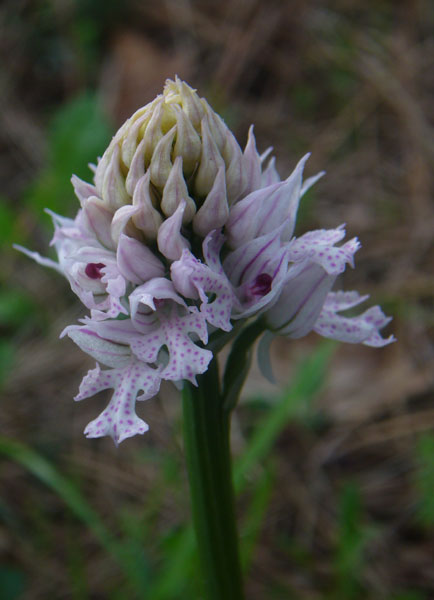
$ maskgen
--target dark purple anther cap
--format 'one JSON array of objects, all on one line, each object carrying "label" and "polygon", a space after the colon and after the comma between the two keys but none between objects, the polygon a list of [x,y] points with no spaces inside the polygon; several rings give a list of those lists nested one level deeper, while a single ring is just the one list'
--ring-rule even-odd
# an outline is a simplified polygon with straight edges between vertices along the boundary
[{"label": "dark purple anther cap", "polygon": [[105,267],[105,264],[101,263],[88,263],[85,268],[85,273],[89,278],[94,279],[101,279],[102,276],[101,269]]}]

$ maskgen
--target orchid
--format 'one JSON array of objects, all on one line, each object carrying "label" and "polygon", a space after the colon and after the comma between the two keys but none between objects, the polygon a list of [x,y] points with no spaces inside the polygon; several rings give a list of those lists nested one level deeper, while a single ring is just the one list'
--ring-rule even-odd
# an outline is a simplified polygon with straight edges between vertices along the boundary
[{"label": "orchid", "polygon": [[[62,332],[98,362],[83,379],[76,400],[83,400],[107,388],[114,391],[108,406],[84,430],[88,438],[111,436],[116,445],[134,435],[146,433],[148,426],[135,412],[136,400],[148,400],[157,394],[162,380],[172,381],[183,389],[186,455],[189,468],[198,540],[205,556],[211,556],[210,544],[220,535],[218,561],[204,560],[212,598],[242,598],[230,482],[229,417],[248,370],[251,345],[260,337],[258,356],[263,373],[272,378],[267,348],[275,336],[299,338],[312,331],[331,339],[377,347],[392,343],[394,336],[383,338],[379,332],[390,320],[377,305],[354,317],[344,313],[368,299],[354,291],[332,291],[336,279],[349,265],[354,268],[354,255],[361,246],[356,238],[344,242],[345,226],[294,235],[299,203],[306,191],[324,175],[320,173],[303,181],[303,171],[309,155],[304,156],[285,180],[280,179],[270,149],[259,155],[251,126],[244,151],[222,119],[185,82],[168,80],[162,94],[132,115],[117,132],[95,168],[93,184],[73,176],[72,183],[81,207],[73,220],[51,213],[55,229],[52,243],[57,253],[57,262],[18,246],[34,260],[63,274],[89,314]],[[235,338],[221,392],[215,356],[221,348]],[[206,472],[218,458],[219,465],[213,473]],[[221,525],[208,530],[213,519]]]},{"label": "orchid", "polygon": [[[83,326],[69,326],[64,332],[85,351],[110,370],[89,372],[83,382],[77,400],[97,392],[109,381],[116,399],[128,388],[135,399],[142,389],[142,398],[154,396],[162,379],[196,382],[196,376],[205,371],[213,355],[206,347],[210,331],[230,332],[235,322],[262,316],[268,336],[280,335],[297,338],[313,330],[321,335],[346,342],[380,346],[393,342],[393,336],[383,339],[379,332],[389,321],[377,306],[358,317],[347,318],[339,314],[367,299],[354,292],[330,292],[335,281],[348,264],[354,267],[354,255],[360,246],[356,238],[338,246],[345,236],[344,227],[309,232],[296,239],[294,231],[300,198],[324,173],[303,181],[303,170],[309,154],[302,158],[287,179],[281,181],[269,152],[259,155],[252,127],[243,152],[222,119],[184,81],[167,81],[163,94],[139,110],[120,128],[96,167],[93,185],[72,177],[72,182],[81,207],[74,221],[51,213],[55,228],[53,243],[59,260],[55,262],[23,249],[32,258],[65,274],[74,292],[90,312]],[[115,427],[86,427],[87,437],[111,435],[116,443],[148,428],[133,426],[127,418]],[[149,374],[150,380],[138,375],[138,371]]]}]

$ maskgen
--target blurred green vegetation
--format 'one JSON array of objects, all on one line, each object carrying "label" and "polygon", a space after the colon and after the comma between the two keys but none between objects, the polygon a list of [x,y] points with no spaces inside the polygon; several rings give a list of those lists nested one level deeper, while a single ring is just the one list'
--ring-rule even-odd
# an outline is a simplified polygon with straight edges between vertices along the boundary
[{"label": "blurred green vegetation", "polygon": [[426,434],[420,438],[416,448],[417,467],[416,476],[416,488],[418,495],[417,514],[422,524],[429,529],[434,531],[434,434]]},{"label": "blurred green vegetation", "polygon": [[88,92],[76,97],[58,109],[51,121],[47,133],[47,163],[25,195],[26,202],[33,212],[39,215],[47,208],[65,216],[74,216],[76,212],[76,201],[70,180],[73,173],[86,181],[92,180],[92,174],[87,164],[95,164],[97,157],[102,155],[111,137],[108,120],[101,109],[100,103],[96,94]]}]

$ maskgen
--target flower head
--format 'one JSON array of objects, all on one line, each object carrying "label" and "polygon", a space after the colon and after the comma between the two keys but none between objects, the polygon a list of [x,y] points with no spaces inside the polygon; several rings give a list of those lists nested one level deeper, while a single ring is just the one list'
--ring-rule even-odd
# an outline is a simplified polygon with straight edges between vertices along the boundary
[{"label": "flower head", "polygon": [[96,168],[92,185],[73,176],[72,182],[81,206],[74,220],[52,214],[55,230],[53,243],[59,257],[57,262],[20,248],[34,259],[65,274],[73,290],[91,313],[80,324],[67,327],[64,332],[81,348],[107,368],[102,371],[99,364],[83,378],[77,401],[110,387],[115,393],[104,412],[84,429],[88,437],[112,436],[116,443],[149,428],[135,413],[135,401],[148,399],[157,393],[161,380],[196,382],[196,376],[206,371],[213,354],[207,346],[209,333],[216,331],[230,332],[235,321],[243,321],[260,315],[270,334],[298,338],[313,330],[321,335],[352,343],[380,346],[393,342],[393,335],[384,340],[378,331],[390,321],[376,306],[353,318],[340,314],[366,300],[355,292],[331,292],[335,280],[353,260],[359,244],[356,238],[342,243],[345,233],[343,226],[330,230],[317,230],[295,239],[294,230],[299,202],[306,190],[318,180],[322,173],[303,181],[303,171],[308,155],[301,159],[291,174],[282,182],[268,154],[259,155],[251,127],[244,152],[222,119],[186,84],[178,79],[167,82],[162,95],[138,111],[118,130]]}]

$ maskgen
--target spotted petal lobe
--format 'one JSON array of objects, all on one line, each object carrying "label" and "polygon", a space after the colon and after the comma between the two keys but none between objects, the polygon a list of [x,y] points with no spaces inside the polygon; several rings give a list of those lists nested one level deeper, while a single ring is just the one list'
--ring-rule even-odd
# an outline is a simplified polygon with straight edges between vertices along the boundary
[{"label": "spotted petal lobe", "polygon": [[193,341],[191,336],[197,336],[205,345],[208,339],[208,334],[205,320],[199,312],[179,314],[176,305],[172,303],[167,310],[158,310],[156,316],[158,320],[158,324],[152,332],[142,335],[140,339],[132,340],[130,345],[133,352],[140,360],[149,363],[156,363],[160,357],[160,351],[164,349],[168,354],[168,362],[159,375],[163,379],[178,381],[186,379],[196,385],[196,375],[205,372],[212,357],[212,352],[200,347]]},{"label": "spotted petal lobe", "polygon": [[143,420],[138,417],[135,411],[135,404],[138,393],[142,391],[141,399],[147,399],[155,395],[159,389],[160,382],[159,371],[133,358],[123,367],[102,371],[98,365],[85,376],[80,386],[79,393],[74,400],[81,400],[95,394],[103,389],[114,388],[114,393],[106,409],[95,419],[88,424],[84,431],[85,435],[89,438],[103,437],[108,435],[112,437],[116,445],[125,439],[132,436],[145,433],[149,427]]},{"label": "spotted petal lobe", "polygon": [[379,306],[375,306],[371,307],[361,314],[354,317],[346,317],[339,314],[338,313],[359,304],[364,301],[367,297],[359,296],[357,292],[338,292],[334,293],[329,293],[319,316],[313,329],[322,336],[349,343],[361,343],[365,345],[376,347],[382,347],[396,340],[393,335],[383,339],[379,331],[389,323],[391,318],[385,316]]},{"label": "spotted petal lobe", "polygon": [[219,254],[224,238],[217,231],[213,231],[205,238],[203,247],[206,264],[197,259],[189,250],[184,250],[180,259],[171,265],[171,278],[177,290],[186,297],[194,299],[200,298],[201,302],[200,310],[210,324],[225,331],[230,331],[232,327],[230,320],[233,306],[236,301],[232,286],[224,272],[219,258]]},{"label": "spotted petal lobe", "polygon": [[289,260],[295,263],[300,263],[306,261],[313,262],[319,265],[330,275],[337,275],[343,272],[347,263],[354,267],[354,261],[353,257],[356,251],[361,247],[356,237],[350,240],[340,247],[335,247],[334,244],[342,240],[345,235],[345,229],[341,226],[333,230],[318,230],[307,233],[291,242],[289,253]]}]

